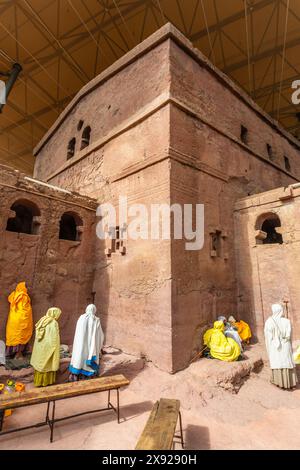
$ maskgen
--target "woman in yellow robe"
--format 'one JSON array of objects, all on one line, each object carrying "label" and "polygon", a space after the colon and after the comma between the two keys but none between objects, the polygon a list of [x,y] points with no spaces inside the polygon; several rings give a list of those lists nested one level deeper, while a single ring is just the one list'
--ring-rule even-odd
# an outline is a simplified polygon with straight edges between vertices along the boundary
[{"label": "woman in yellow robe", "polygon": [[31,360],[30,362],[34,369],[34,386],[46,386],[55,383],[56,377],[56,372],[59,368],[60,360],[60,338],[58,322],[57,321],[61,314],[61,309],[54,307],[48,310],[45,316],[44,316],[36,323],[36,333]]},{"label": "woman in yellow robe", "polygon": [[293,356],[294,362],[294,363],[298,365],[299,363],[300,365],[300,345],[299,345]]},{"label": "woman in yellow robe", "polygon": [[231,324],[237,328],[239,336],[240,336],[241,340],[247,343],[249,343],[252,335],[250,327],[247,323],[242,320],[236,321],[234,317],[232,316],[230,316],[228,320]]},{"label": "woman in yellow robe", "polygon": [[231,362],[237,360],[241,353],[240,348],[236,341],[229,337],[226,337],[223,332],[225,327],[223,321],[215,321],[213,328],[206,331],[203,338],[204,343],[210,350],[210,355],[213,357],[222,361]]},{"label": "woman in yellow robe", "polygon": [[31,301],[26,288],[25,282],[21,282],[17,286],[15,290],[9,295],[8,300],[10,304],[10,309],[6,327],[6,355],[10,356],[16,353],[16,358],[21,358],[24,351],[31,338],[33,330],[33,325]]}]

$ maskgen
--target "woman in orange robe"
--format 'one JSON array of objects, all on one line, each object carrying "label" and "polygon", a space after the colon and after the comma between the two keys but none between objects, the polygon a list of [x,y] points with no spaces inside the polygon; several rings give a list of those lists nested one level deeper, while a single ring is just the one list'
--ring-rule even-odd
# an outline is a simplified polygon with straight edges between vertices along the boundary
[{"label": "woman in orange robe", "polygon": [[250,341],[252,335],[250,327],[247,323],[242,320],[236,321],[234,317],[232,316],[230,316],[228,320],[232,325],[236,327],[239,335],[242,341],[247,343],[248,345]]},{"label": "woman in orange robe", "polygon": [[22,358],[26,346],[30,340],[33,332],[33,325],[31,301],[26,288],[25,282],[21,282],[17,286],[15,290],[9,295],[8,300],[10,304],[10,309],[6,327],[6,355],[11,356],[15,354],[15,358]]}]

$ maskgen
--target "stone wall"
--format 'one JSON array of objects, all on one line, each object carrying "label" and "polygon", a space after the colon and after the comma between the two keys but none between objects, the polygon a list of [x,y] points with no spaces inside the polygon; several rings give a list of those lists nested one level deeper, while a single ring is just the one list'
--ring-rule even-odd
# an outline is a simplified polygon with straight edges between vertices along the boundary
[{"label": "stone wall", "polygon": [[[299,151],[295,145],[254,110],[249,104],[243,102],[239,96],[208,69],[200,64],[176,43],[172,42],[170,48],[171,78],[170,141],[170,154],[172,158],[171,177],[171,203],[203,203],[205,211],[205,233],[203,250],[196,252],[185,250],[185,242],[172,241],[172,293],[173,360],[179,368],[183,367],[199,348],[202,334],[218,315],[226,315],[235,314],[237,307],[237,283],[238,269],[235,264],[235,255],[234,246],[235,234],[233,214],[235,202],[242,197],[297,181],[300,171]],[[212,252],[212,238],[217,232],[220,246],[219,253]],[[240,138],[241,124],[248,129],[248,143],[244,144]],[[284,169],[284,155],[289,155],[293,175]],[[270,160],[265,147],[268,142],[272,144],[274,160]]]},{"label": "stone wall", "polygon": [[[46,185],[23,175],[17,171],[1,166],[0,171],[0,307],[1,314],[0,325],[0,338],[5,340],[5,330],[9,307],[7,298],[18,282],[25,281],[32,301],[34,322],[44,315],[49,307],[58,305],[62,310],[62,315],[60,321],[61,341],[68,344],[72,344],[77,320],[88,302],[92,302],[92,284],[94,272],[95,230],[95,216],[96,202],[80,195]],[[39,211],[39,215],[35,217],[35,227],[32,234],[7,231],[7,221],[15,215],[11,208],[17,201],[25,206],[33,207]],[[59,239],[60,218],[66,212],[71,213],[81,219],[82,223],[78,227],[80,241],[74,241]]]},{"label": "stone wall", "polygon": [[[300,296],[298,284],[300,277],[300,224],[299,220],[300,202],[300,190],[299,183],[245,198],[237,202],[235,208],[235,228],[236,232],[235,245],[237,263],[238,285],[238,308],[239,316],[248,320],[259,338],[263,338],[263,327],[265,321],[271,313],[271,305],[274,303],[287,301],[288,315],[292,322],[294,331],[294,339],[300,336]],[[266,232],[262,231],[262,226],[265,220],[274,218],[274,216],[279,218],[281,226],[276,228],[276,232],[282,235],[282,243],[264,243]]]},{"label": "stone wall", "polygon": [[[103,324],[107,343],[120,348],[125,352],[145,356],[161,368],[171,371],[173,369],[172,358],[171,291],[170,240],[149,240],[127,240],[125,244],[126,252],[123,256],[118,252],[108,257],[103,250],[97,248],[99,241],[96,242],[94,291],[96,292],[96,305],[103,314]],[[138,125],[130,127],[77,163],[52,178],[50,183],[97,198],[100,203],[110,202],[118,212],[119,196],[127,197],[129,204],[144,204],[149,212],[152,204],[170,203],[170,170],[167,150],[169,146],[169,109],[166,105],[153,114],[145,115],[141,110]],[[109,241],[104,247],[109,248]]]},{"label": "stone wall", "polygon": [[[105,309],[104,326],[106,333],[106,342],[129,353],[144,356],[162,369],[172,371],[173,366],[172,361],[171,276],[171,245],[170,240],[132,239],[125,239],[127,232],[125,230],[122,241],[125,252],[122,254],[117,250],[109,255],[101,256],[101,251],[96,258],[96,271],[94,285],[94,289],[97,293],[96,299],[101,309]],[[151,204],[161,204],[169,202],[169,162],[165,160],[155,166],[151,166],[112,183],[111,182],[108,201],[116,208],[118,217],[119,194],[127,198],[128,205],[141,204],[151,214]],[[106,239],[106,249],[110,250],[110,241]],[[134,220],[129,214],[128,223]],[[106,292],[105,304],[103,298]]]}]

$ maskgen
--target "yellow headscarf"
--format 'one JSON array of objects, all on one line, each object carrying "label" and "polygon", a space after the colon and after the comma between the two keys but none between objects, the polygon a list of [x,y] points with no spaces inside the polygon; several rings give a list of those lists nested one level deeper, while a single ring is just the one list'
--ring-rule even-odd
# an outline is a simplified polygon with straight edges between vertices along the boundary
[{"label": "yellow headscarf", "polygon": [[210,329],[207,330],[204,334],[203,339],[204,345],[208,346],[210,348],[209,344],[210,344],[212,334],[217,330],[223,331],[225,327],[223,321],[215,321],[214,323],[214,327]]},{"label": "yellow headscarf", "polygon": [[223,332],[225,328],[224,322],[222,321],[215,321],[214,324],[214,329],[219,330]]},{"label": "yellow headscarf", "polygon": [[49,308],[45,316],[44,316],[37,322],[35,327],[36,329],[36,336],[38,340],[39,341],[43,339],[45,332],[45,330],[46,326],[54,320],[58,320],[61,314],[62,313],[60,309],[56,307],[51,307],[53,308]]}]

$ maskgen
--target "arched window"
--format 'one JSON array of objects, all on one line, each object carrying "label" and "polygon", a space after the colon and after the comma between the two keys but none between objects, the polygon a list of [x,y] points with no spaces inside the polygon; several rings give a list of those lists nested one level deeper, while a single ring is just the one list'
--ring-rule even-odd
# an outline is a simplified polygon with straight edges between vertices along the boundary
[{"label": "arched window", "polygon": [[77,214],[71,212],[67,212],[62,215],[60,220],[60,224],[59,239],[67,240],[72,241],[80,241],[82,226],[83,225],[82,220]]},{"label": "arched window", "polygon": [[86,127],[85,127],[82,133],[81,148],[80,148],[81,150],[85,148],[90,144],[90,140],[91,128],[92,127],[88,126]]},{"label": "arched window", "polygon": [[264,231],[264,236],[259,238],[261,239],[263,244],[282,244],[283,242],[282,235],[276,231],[276,227],[281,227],[281,222],[277,214],[273,213],[269,213],[261,216],[258,219],[256,226],[260,233]]},{"label": "arched window", "polygon": [[76,142],[76,138],[74,137],[69,141],[67,151],[67,159],[69,159],[73,157],[75,153]]},{"label": "arched window", "polygon": [[21,199],[15,202],[11,207],[11,211],[15,212],[15,216],[8,219],[7,224],[6,230],[11,232],[31,234],[38,234],[39,227],[40,223],[39,219],[40,215],[40,210],[33,202],[26,200]]}]

